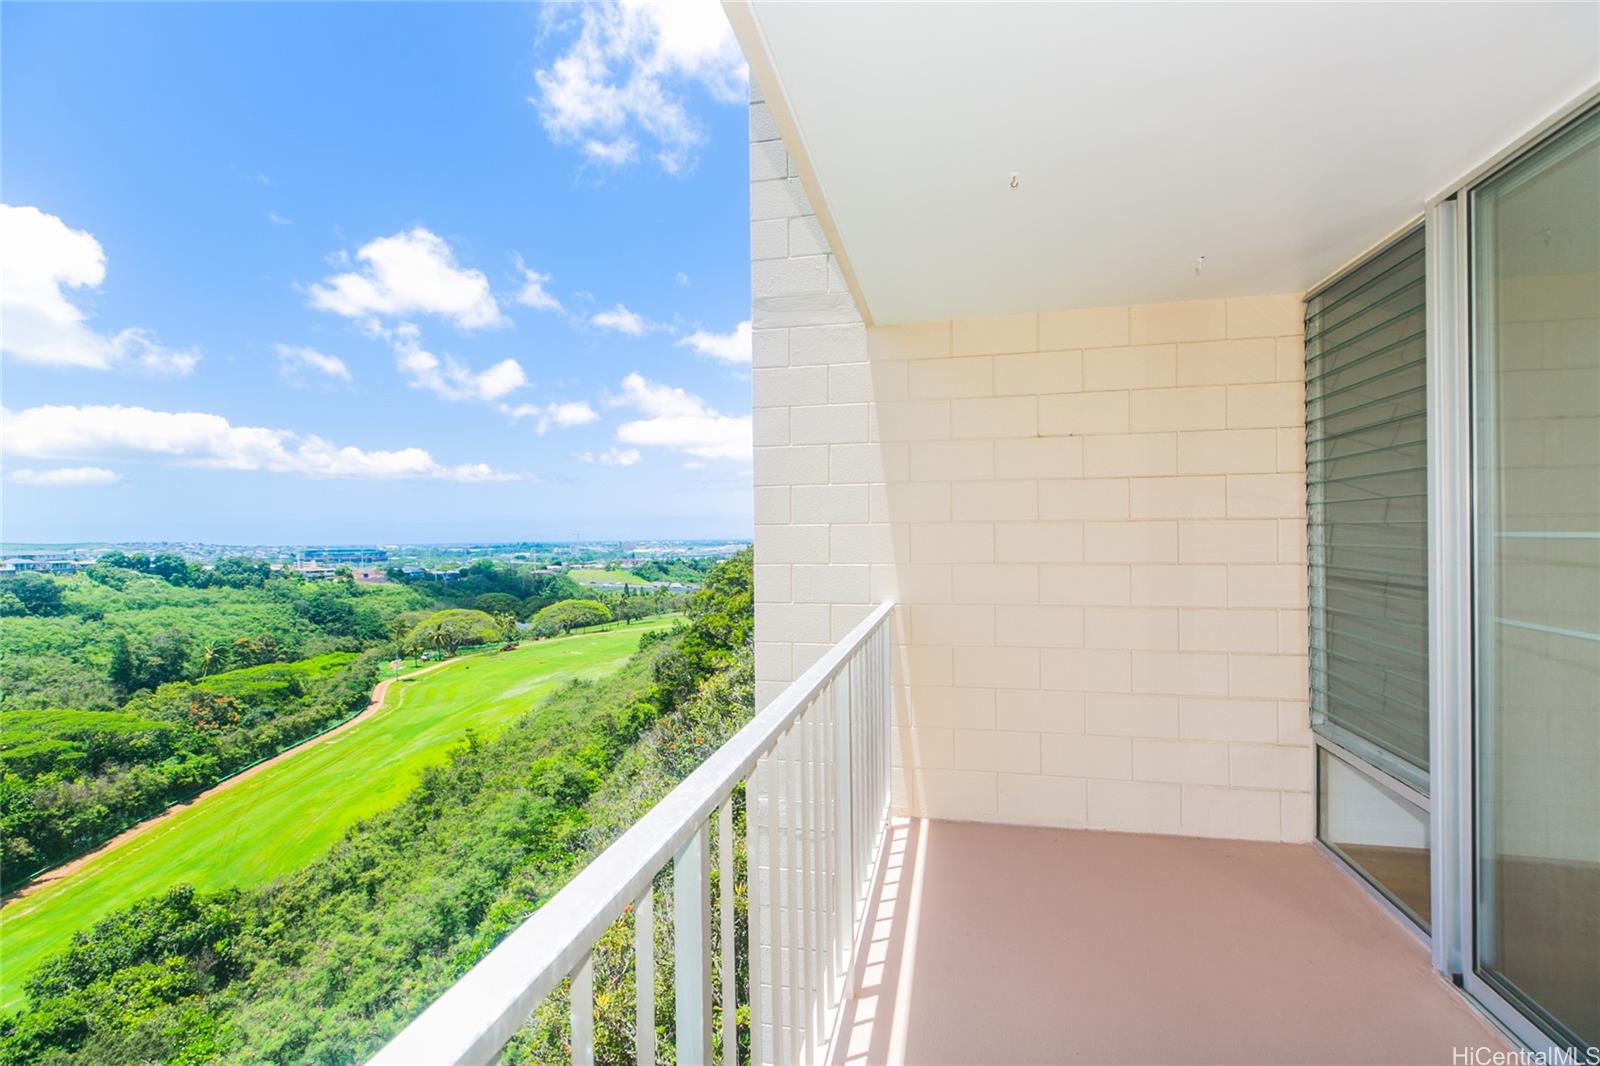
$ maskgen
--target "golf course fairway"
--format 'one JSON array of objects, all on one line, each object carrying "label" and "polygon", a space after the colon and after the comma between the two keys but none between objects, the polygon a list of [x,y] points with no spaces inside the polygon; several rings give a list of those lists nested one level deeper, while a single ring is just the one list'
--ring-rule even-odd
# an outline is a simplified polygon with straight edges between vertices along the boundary
[{"label": "golf course fairway", "polygon": [[44,958],[66,947],[72,935],[118,907],[186,881],[202,891],[256,885],[293,869],[325,850],[355,821],[396,804],[413,786],[421,768],[441,762],[469,728],[486,740],[548,692],[571,679],[600,677],[616,669],[633,653],[643,632],[675,624],[669,616],[614,629],[522,644],[516,651],[464,656],[421,675],[392,682],[382,706],[340,731],[309,742],[229,785],[154,820],[134,837],[92,856],[76,869],[0,908],[0,1011],[20,1007],[26,977]]}]

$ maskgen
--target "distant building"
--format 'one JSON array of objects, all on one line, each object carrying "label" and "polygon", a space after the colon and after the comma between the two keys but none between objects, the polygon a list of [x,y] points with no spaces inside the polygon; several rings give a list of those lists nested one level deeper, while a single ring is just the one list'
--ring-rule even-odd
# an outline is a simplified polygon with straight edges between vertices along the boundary
[{"label": "distant building", "polygon": [[374,546],[309,547],[297,553],[299,558],[307,562],[316,562],[332,565],[368,565],[386,562],[390,556],[386,550]]}]

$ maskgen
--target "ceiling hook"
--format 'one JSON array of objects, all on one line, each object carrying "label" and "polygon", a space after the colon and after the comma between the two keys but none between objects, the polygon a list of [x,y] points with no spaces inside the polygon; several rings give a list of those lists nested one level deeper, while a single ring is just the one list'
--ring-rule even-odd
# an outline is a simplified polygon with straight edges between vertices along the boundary
[{"label": "ceiling hook", "polygon": [[1015,172],[1011,172],[1009,183],[1011,189],[1017,189],[1019,186],[1019,175]]}]

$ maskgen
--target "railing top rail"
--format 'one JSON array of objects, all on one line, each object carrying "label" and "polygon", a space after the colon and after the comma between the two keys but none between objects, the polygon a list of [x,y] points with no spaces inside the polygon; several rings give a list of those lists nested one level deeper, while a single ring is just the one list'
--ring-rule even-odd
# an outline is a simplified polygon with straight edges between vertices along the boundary
[{"label": "railing top rail", "polygon": [[874,610],[739,731],[416,1018],[371,1060],[372,1066],[413,1066],[420,1063],[490,1063],[533,1010],[591,950],[594,943],[692,836],[803,711],[813,696],[831,681],[894,608],[887,601]]}]

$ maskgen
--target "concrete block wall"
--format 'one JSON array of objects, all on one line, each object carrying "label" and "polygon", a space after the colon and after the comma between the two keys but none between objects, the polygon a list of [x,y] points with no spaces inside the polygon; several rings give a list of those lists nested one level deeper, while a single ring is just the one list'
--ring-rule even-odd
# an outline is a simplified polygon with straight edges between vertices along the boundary
[{"label": "concrete block wall", "polygon": [[751,104],[751,165],[758,701],[770,700],[883,598],[895,598],[896,806],[929,817],[1277,840],[1310,840],[1312,767],[1307,707],[1303,367],[1300,294],[865,327],[764,103]]}]

